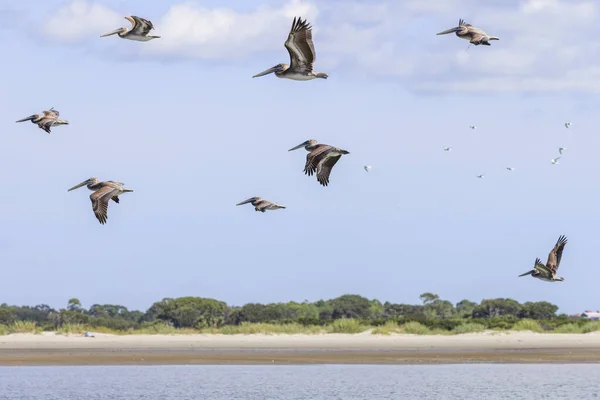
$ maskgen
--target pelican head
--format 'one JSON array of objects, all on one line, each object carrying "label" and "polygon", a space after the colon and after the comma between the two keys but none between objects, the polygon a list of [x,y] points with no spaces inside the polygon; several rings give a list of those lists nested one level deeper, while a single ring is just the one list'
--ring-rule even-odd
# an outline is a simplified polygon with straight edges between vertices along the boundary
[{"label": "pelican head", "polygon": [[83,186],[94,184],[98,182],[98,178],[92,177],[76,185],[69,189],[67,190],[70,191],[74,190]]},{"label": "pelican head", "polygon": [[281,63],[274,66],[268,69],[253,76],[253,78],[259,77],[272,73],[281,73],[288,69],[290,67],[286,64]]},{"label": "pelican head", "polygon": [[16,121],[17,123],[27,121],[31,121],[38,120],[40,119],[40,115],[36,114],[34,114],[22,119]]},{"label": "pelican head", "polygon": [[459,26],[437,33],[436,35],[441,35],[458,32],[459,31],[463,28]]},{"label": "pelican head", "polygon": [[535,272],[535,270],[531,270],[527,272],[520,275],[518,276],[520,277],[527,276],[525,275],[530,275]]},{"label": "pelican head", "polygon": [[260,200],[261,198],[257,196],[255,196],[248,199],[237,204],[235,205],[237,206],[244,205],[242,204],[252,203]]},{"label": "pelican head", "polygon": [[99,37],[105,37],[116,34],[122,34],[127,32],[128,30],[127,28],[123,27],[116,29],[108,33],[102,35]]},{"label": "pelican head", "polygon": [[303,147],[307,148],[313,146],[317,144],[317,141],[313,139],[310,139],[288,150],[289,151],[291,151],[302,148]]}]

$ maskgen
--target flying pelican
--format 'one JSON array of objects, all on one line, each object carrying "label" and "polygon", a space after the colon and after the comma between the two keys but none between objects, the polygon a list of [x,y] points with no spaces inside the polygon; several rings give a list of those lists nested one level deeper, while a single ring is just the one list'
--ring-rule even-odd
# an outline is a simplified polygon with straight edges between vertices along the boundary
[{"label": "flying pelican", "polygon": [[266,212],[266,210],[270,210],[285,209],[286,207],[282,205],[265,200],[262,200],[261,197],[255,196],[235,205],[238,206],[248,203],[251,203],[255,207],[255,211]]},{"label": "flying pelican", "polygon": [[561,235],[558,240],[553,249],[550,251],[546,265],[544,265],[538,257],[535,261],[534,269],[520,275],[519,277],[530,275],[535,278],[548,282],[564,281],[564,277],[557,277],[556,274],[560,264],[564,248],[567,243],[567,238],[563,235]]},{"label": "flying pelican", "polygon": [[481,174],[476,176],[478,177],[476,178],[480,178],[480,179],[484,178],[484,174]]},{"label": "flying pelican", "polygon": [[559,149],[558,149],[560,154],[562,155],[562,152],[568,149],[564,147],[559,147]]},{"label": "flying pelican", "polygon": [[454,32],[459,38],[469,40],[471,44],[476,46],[481,45],[490,45],[489,40],[499,40],[499,38],[494,36],[490,36],[482,30],[464,22],[461,18],[458,26],[444,31],[436,34],[441,35],[452,33]]},{"label": "flying pelican", "polygon": [[368,165],[365,165],[364,168],[366,172],[369,172],[370,171],[372,167]]},{"label": "flying pelican", "polygon": [[70,123],[68,121],[59,119],[59,111],[55,110],[52,108],[49,110],[44,110],[43,115],[35,114],[25,118],[16,121],[17,123],[26,121],[30,121],[35,124],[38,124],[38,127],[50,134],[52,126],[64,125],[68,125]]},{"label": "flying pelican", "polygon": [[153,39],[160,38],[160,36],[154,36],[148,35],[150,30],[154,29],[152,22],[143,18],[135,16],[128,16],[123,17],[132,23],[132,28],[122,27],[114,30],[108,33],[102,35],[99,37],[104,37],[116,34],[121,38],[126,39],[145,42],[149,41]]},{"label": "flying pelican", "polygon": [[310,176],[316,172],[316,176],[319,183],[324,186],[327,186],[329,182],[329,177],[333,167],[344,154],[350,154],[348,151],[338,148],[323,144],[317,144],[317,140],[310,139],[288,150],[291,151],[304,147],[309,153],[306,158],[306,162],[304,170],[305,174]]},{"label": "flying pelican", "polygon": [[94,213],[96,217],[101,224],[105,224],[107,220],[107,212],[109,200],[113,200],[114,202],[119,203],[119,195],[129,192],[133,192],[133,190],[124,188],[124,183],[110,181],[100,182],[97,177],[92,177],[67,190],[70,191],[86,185],[88,189],[92,190],[93,192],[90,196]]},{"label": "flying pelican", "polygon": [[451,151],[451,147],[444,147],[443,150],[446,151]]},{"label": "flying pelican", "polygon": [[253,76],[253,78],[260,77],[271,73],[280,78],[286,78],[299,81],[311,80],[317,78],[328,79],[328,74],[319,72],[315,73],[313,70],[313,65],[316,59],[316,55],[312,38],[312,28],[309,23],[299,17],[295,17],[287,40],[284,44],[290,55],[290,65],[282,63],[275,66]]},{"label": "flying pelican", "polygon": [[515,169],[512,167],[507,167],[505,168],[509,171],[513,171]]},{"label": "flying pelican", "polygon": [[571,122],[567,122],[564,124],[566,128],[569,128],[571,126]]},{"label": "flying pelican", "polygon": [[562,157],[558,157],[551,160],[552,165],[553,164],[558,164],[558,160]]},{"label": "flying pelican", "polygon": [[469,126],[469,127],[474,130],[475,128],[476,130],[476,126],[474,125],[473,125]]}]

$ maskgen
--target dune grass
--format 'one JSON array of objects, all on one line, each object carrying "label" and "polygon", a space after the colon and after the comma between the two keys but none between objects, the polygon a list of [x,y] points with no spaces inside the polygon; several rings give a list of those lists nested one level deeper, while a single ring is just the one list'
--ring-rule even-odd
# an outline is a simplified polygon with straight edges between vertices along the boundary
[{"label": "dune grass", "polygon": [[471,323],[467,322],[457,326],[451,331],[454,335],[455,334],[478,333],[483,332],[487,329],[484,325],[477,323]]},{"label": "dune grass", "polygon": [[[103,327],[98,327],[81,324],[64,324],[56,329],[45,327],[46,331],[52,331],[60,335],[80,335],[86,332],[102,333],[117,335],[174,335],[207,334],[238,335],[261,334],[273,335],[282,334],[327,334],[332,333],[355,334],[366,332],[370,329],[372,334],[377,335],[405,334],[418,335],[456,335],[491,331],[482,324],[466,321],[451,330],[440,328],[430,328],[418,322],[409,322],[399,326],[397,322],[391,320],[382,325],[374,327],[367,325],[358,320],[349,318],[336,320],[325,326],[310,325],[306,326],[298,323],[281,324],[261,323],[251,323],[245,322],[239,325],[227,325],[216,328],[204,328],[200,329],[186,328],[176,328],[166,323],[156,323],[145,325],[137,329],[119,330]],[[583,334],[600,331],[600,321],[593,321],[565,324],[552,329],[544,328],[538,321],[525,319],[515,322],[511,329],[492,329],[497,333],[509,333],[513,331],[529,331],[539,333]],[[7,325],[0,324],[0,335],[6,335],[16,333],[40,333],[42,328],[32,321],[17,321]]]},{"label": "dune grass", "polygon": [[400,331],[400,327],[396,322],[392,321],[388,321],[383,325],[382,325],[375,327],[371,333],[375,335],[389,335],[393,333],[399,333]]},{"label": "dune grass", "polygon": [[520,320],[514,324],[511,330],[518,331],[530,331],[538,333],[544,332],[544,331],[538,322],[534,320],[528,319],[524,319]]},{"label": "dune grass", "polygon": [[362,324],[358,320],[350,318],[341,318],[333,321],[330,325],[326,327],[327,332],[332,333],[344,333],[349,334],[358,333],[362,333],[371,328],[370,327]]},{"label": "dune grass", "polygon": [[41,328],[37,326],[37,323],[33,321],[15,321],[8,325],[7,328],[9,334],[14,333],[32,333],[37,334],[41,332]]},{"label": "dune grass", "polygon": [[407,334],[423,335],[430,334],[431,332],[428,327],[425,326],[418,322],[410,322],[403,324],[400,328],[400,333]]}]

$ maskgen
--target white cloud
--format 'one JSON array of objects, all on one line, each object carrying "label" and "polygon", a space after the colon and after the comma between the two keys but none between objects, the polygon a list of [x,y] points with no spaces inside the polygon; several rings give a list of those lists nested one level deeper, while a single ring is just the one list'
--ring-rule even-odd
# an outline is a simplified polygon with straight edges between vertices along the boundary
[{"label": "white cloud", "polygon": [[[160,39],[138,47],[140,57],[182,57],[224,61],[245,58],[268,51],[280,51],[282,57],[269,60],[266,64],[286,61],[287,55],[283,46],[292,18],[298,15],[308,18],[314,27],[314,37],[318,58],[315,68],[334,77],[333,70],[342,66],[366,75],[376,75],[402,81],[410,90],[467,91],[600,91],[595,81],[598,72],[588,66],[594,66],[600,54],[600,47],[593,39],[600,29],[596,23],[600,7],[596,0],[491,0],[484,2],[473,0],[383,0],[363,1],[333,0],[316,4],[306,0],[288,0],[276,6],[262,6],[248,12],[238,12],[230,8],[206,8],[190,2],[172,5],[163,17],[153,22]],[[115,29],[124,16],[98,3],[76,0],[58,10],[47,20],[44,31],[51,40],[66,42],[95,38],[106,29]],[[453,35],[435,36],[436,32],[449,28],[461,17],[501,39],[490,46],[471,47],[467,50],[468,42]],[[469,10],[469,15],[457,15],[456,10]]]},{"label": "white cloud", "polygon": [[63,7],[58,9],[45,23],[43,27],[43,33],[49,38],[56,41],[71,43],[81,41],[90,37],[98,37],[107,30],[116,29],[125,21],[119,14],[107,7],[97,2],[90,2],[82,0],[75,0]]}]

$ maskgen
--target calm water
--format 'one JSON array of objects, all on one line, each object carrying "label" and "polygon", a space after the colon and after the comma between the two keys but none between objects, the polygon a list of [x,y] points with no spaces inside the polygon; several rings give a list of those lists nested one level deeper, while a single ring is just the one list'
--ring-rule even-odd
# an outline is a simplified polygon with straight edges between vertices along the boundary
[{"label": "calm water", "polygon": [[239,399],[258,400],[283,399],[288,400],[405,399],[595,399],[600,397],[600,365],[455,365],[433,366],[395,366],[319,365],[315,366],[149,366],[55,367],[0,367],[0,399],[21,400],[27,399],[56,400],[170,399],[185,400],[189,399],[234,400]]}]

